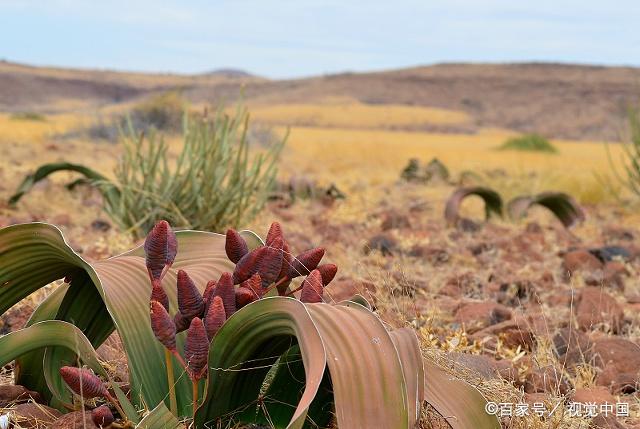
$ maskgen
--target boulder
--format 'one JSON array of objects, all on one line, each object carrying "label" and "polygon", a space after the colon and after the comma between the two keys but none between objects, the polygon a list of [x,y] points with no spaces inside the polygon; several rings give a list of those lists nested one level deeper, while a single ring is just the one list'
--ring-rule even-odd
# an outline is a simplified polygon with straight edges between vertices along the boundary
[{"label": "boulder", "polygon": [[579,327],[584,330],[590,330],[595,325],[603,324],[611,330],[614,334],[621,330],[624,319],[624,313],[622,308],[613,297],[608,294],[598,287],[586,287],[581,291],[576,311],[576,319]]}]

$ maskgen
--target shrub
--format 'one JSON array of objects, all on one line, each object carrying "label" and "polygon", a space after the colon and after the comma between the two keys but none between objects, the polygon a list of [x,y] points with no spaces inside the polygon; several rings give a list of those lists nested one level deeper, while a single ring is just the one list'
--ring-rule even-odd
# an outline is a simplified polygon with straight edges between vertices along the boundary
[{"label": "shrub", "polygon": [[[196,231],[173,232],[166,222],[159,222],[148,235],[144,245],[116,257],[90,264],[72,251],[56,227],[41,223],[16,225],[0,229],[0,315],[18,301],[58,278],[66,279],[36,310],[25,328],[0,338],[0,366],[16,358],[16,382],[41,393],[51,404],[64,408],[84,386],[83,397],[105,397],[115,410],[95,411],[94,418],[118,421],[122,427],[154,428],[159,427],[185,428],[193,417],[195,427],[230,427],[237,423],[258,423],[280,428],[327,427],[333,415],[341,428],[378,427],[405,429],[414,427],[426,399],[440,415],[455,416],[461,427],[498,428],[497,419],[484,413],[485,401],[474,388],[451,378],[445,371],[422,359],[415,332],[411,328],[391,329],[384,325],[362,297],[336,304],[326,302],[324,289],[336,273],[336,266],[321,263],[324,249],[311,249],[293,258],[279,223],[273,223],[264,243],[254,233],[229,230],[226,236]],[[126,396],[101,365],[94,350],[116,329],[122,340],[130,376],[131,395]],[[92,370],[64,366],[79,359]],[[425,385],[425,368],[431,381]],[[138,410],[148,413],[142,420]]]},{"label": "shrub", "polygon": [[37,121],[42,122],[46,121],[46,117],[42,114],[35,112],[19,112],[11,115],[10,118],[11,120],[30,121]]},{"label": "shrub", "polygon": [[615,168],[612,161],[610,152],[608,153],[610,162],[617,177],[624,185],[636,195],[640,197],[640,109],[630,109],[628,113],[628,132],[627,141],[622,145],[625,159],[624,167],[624,172],[626,177],[622,177]]},{"label": "shrub", "polygon": [[78,172],[101,191],[104,201],[104,209],[119,226],[139,237],[160,219],[164,219],[181,228],[217,231],[249,222],[262,207],[274,186],[277,169],[276,163],[285,141],[272,143],[270,147],[250,153],[246,137],[249,124],[249,114],[240,106],[232,118],[220,110],[211,118],[185,118],[182,150],[175,163],[170,162],[167,145],[161,135],[152,130],[148,133],[138,133],[131,122],[123,134],[124,153],[114,172],[115,181],[85,166],[67,163],[46,164],[38,168],[35,173],[27,176],[10,200],[13,205],[36,183],[56,171],[69,170]]},{"label": "shrub", "polygon": [[503,150],[509,150],[530,151],[537,152],[556,153],[557,149],[545,138],[536,134],[527,134],[521,136],[510,138],[498,149]]}]

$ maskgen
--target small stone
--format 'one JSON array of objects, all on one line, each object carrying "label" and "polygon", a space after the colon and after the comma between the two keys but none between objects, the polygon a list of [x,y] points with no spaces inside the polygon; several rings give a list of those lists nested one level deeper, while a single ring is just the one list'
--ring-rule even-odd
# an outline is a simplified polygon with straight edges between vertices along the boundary
[{"label": "small stone", "polygon": [[550,393],[559,393],[563,395],[569,391],[570,385],[567,379],[563,376],[563,372],[554,366],[549,365],[541,368],[534,369],[529,373],[525,382],[525,391],[529,393],[543,392]]},{"label": "small stone", "polygon": [[47,427],[50,429],[100,429],[93,421],[90,411],[76,411],[64,415],[55,420],[52,424]]},{"label": "small stone", "polygon": [[616,333],[620,331],[624,320],[624,313],[622,308],[615,299],[598,287],[585,287],[580,294],[576,312],[576,319],[579,327],[584,330],[589,330],[595,325],[603,324],[612,331],[611,332]]},{"label": "small stone", "polygon": [[468,302],[461,305],[456,312],[455,317],[456,321],[464,326],[467,332],[473,332],[512,318],[511,310],[503,305],[487,301],[485,302]]},{"label": "small stone", "polygon": [[32,403],[26,403],[24,404],[20,404],[13,408],[12,413],[14,421],[19,424],[19,427],[24,429],[39,428],[44,424],[46,425],[51,423],[62,415],[59,411],[50,407],[44,405]]},{"label": "small stone", "polygon": [[615,404],[616,400],[610,392],[606,388],[599,386],[594,387],[586,388],[577,388],[572,396],[572,401],[582,403],[595,403],[599,405],[607,403],[611,404]]},{"label": "small stone", "polygon": [[0,385],[0,409],[11,405],[30,400],[40,403],[42,399],[39,393],[31,391],[20,385]]},{"label": "small stone", "polygon": [[382,231],[387,231],[393,229],[400,229],[411,228],[411,224],[407,216],[396,211],[389,211],[384,214],[381,226]]},{"label": "small stone", "polygon": [[370,239],[364,249],[364,253],[367,255],[374,251],[378,251],[384,256],[391,256],[395,251],[397,247],[397,243],[395,239],[387,235],[382,234],[374,236]]},{"label": "small stone", "polygon": [[588,273],[593,273],[594,271],[603,269],[603,263],[595,256],[587,250],[582,249],[567,252],[564,256],[563,261],[563,269],[567,277],[571,276],[578,272]]},{"label": "small stone", "polygon": [[563,328],[553,337],[553,343],[558,355],[558,361],[569,368],[591,361],[593,354],[592,350],[593,346],[587,335],[580,330],[569,328]]}]

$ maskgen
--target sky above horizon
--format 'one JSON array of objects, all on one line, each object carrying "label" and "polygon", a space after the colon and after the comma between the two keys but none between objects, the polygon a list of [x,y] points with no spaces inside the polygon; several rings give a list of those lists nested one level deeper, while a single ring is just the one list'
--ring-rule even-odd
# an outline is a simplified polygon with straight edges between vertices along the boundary
[{"label": "sky above horizon", "polygon": [[240,69],[269,78],[289,78],[349,71],[381,70],[445,62],[507,62],[540,61],[640,66],[640,0],[616,0],[605,2],[594,0],[539,0],[535,2],[506,0],[422,0],[370,1],[302,0],[298,1],[234,0],[114,0],[102,2],[75,0],[0,0],[0,59],[37,65],[161,72],[198,73],[223,68]]}]

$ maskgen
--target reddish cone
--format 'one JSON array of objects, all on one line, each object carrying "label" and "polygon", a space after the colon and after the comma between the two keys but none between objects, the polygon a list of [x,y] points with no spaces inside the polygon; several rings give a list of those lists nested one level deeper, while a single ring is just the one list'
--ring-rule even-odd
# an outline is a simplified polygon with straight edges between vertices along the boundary
[{"label": "reddish cone", "polygon": [[188,329],[190,324],[190,319],[186,318],[179,312],[177,312],[174,317],[174,323],[176,327],[176,332],[179,333],[184,331]]},{"label": "reddish cone", "polygon": [[264,293],[264,289],[262,287],[262,280],[260,274],[256,273],[250,278],[242,283],[240,286],[248,289],[252,291],[255,295],[257,299],[262,298]]},{"label": "reddish cone", "polygon": [[179,269],[177,279],[177,293],[179,310],[185,318],[190,319],[197,316],[202,316],[204,311],[204,302],[200,293],[192,280],[186,272]]},{"label": "reddish cone", "polygon": [[304,281],[302,287],[302,291],[300,297],[300,301],[304,303],[315,303],[322,302],[323,289],[321,273],[317,270],[313,270],[309,275]]},{"label": "reddish cone", "polygon": [[166,293],[162,287],[158,284],[154,284],[152,287],[152,291],[150,301],[156,301],[160,303],[169,312],[169,299]]},{"label": "reddish cone", "polygon": [[317,269],[320,273],[322,278],[322,285],[326,286],[334,279],[338,271],[338,267],[334,264],[322,264],[317,267]]},{"label": "reddish cone", "polygon": [[218,283],[214,280],[210,280],[207,284],[205,290],[203,294],[203,300],[207,303],[210,301],[215,291],[216,283]]},{"label": "reddish cone", "polygon": [[258,299],[257,295],[251,290],[245,287],[241,286],[236,288],[235,292],[236,308],[239,309]]},{"label": "reddish cone", "polygon": [[289,272],[289,277],[294,278],[300,276],[307,275],[318,266],[325,252],[324,248],[313,248],[302,253],[293,259]]},{"label": "reddish cone", "polygon": [[218,331],[223,325],[227,319],[226,316],[223,302],[220,296],[215,296],[212,301],[209,307],[208,312],[205,319],[205,324],[207,336],[210,342],[212,340]]},{"label": "reddish cone", "polygon": [[236,263],[249,252],[248,247],[246,242],[238,232],[233,229],[228,229],[226,235],[225,249],[227,256],[232,262]]},{"label": "reddish cone", "polygon": [[104,397],[108,396],[108,391],[100,378],[96,376],[93,372],[87,369],[82,369],[75,367],[63,366],[59,371],[61,376],[64,381],[74,393],[82,396],[87,399],[98,397]]},{"label": "reddish cone", "polygon": [[207,364],[209,344],[206,330],[202,321],[199,317],[195,317],[191,322],[189,329],[187,331],[187,336],[184,348],[184,353],[190,375],[192,379],[197,380],[203,378],[207,368]]},{"label": "reddish cone", "polygon": [[105,428],[112,424],[115,420],[115,419],[110,409],[105,404],[96,408],[91,411],[91,417],[93,422],[96,426]]},{"label": "reddish cone", "polygon": [[281,226],[278,222],[273,222],[271,225],[266,238],[265,243],[268,246],[272,245],[275,238],[279,238],[283,240],[284,240],[283,234]]},{"label": "reddish cone", "polygon": [[176,325],[167,312],[163,305],[156,301],[151,301],[150,312],[151,328],[156,338],[168,349],[172,351],[176,351]]},{"label": "reddish cone", "polygon": [[146,265],[151,279],[155,282],[159,282],[166,268],[173,264],[177,251],[177,239],[168,222],[161,220],[152,229],[147,236],[144,244],[144,248],[146,256]]},{"label": "reddish cone", "polygon": [[222,299],[225,309],[225,313],[228,319],[236,310],[235,288],[233,283],[231,273],[223,273],[218,281],[215,289],[214,296],[218,296]]}]

